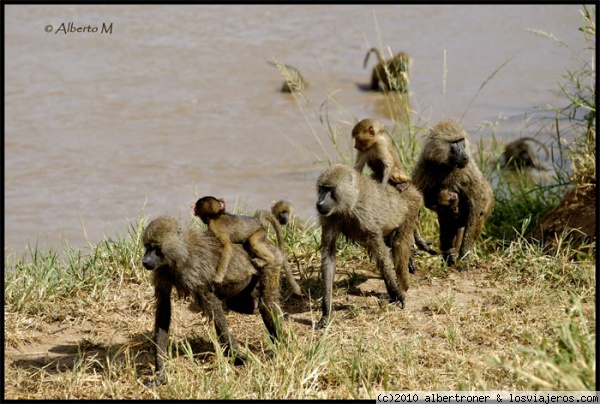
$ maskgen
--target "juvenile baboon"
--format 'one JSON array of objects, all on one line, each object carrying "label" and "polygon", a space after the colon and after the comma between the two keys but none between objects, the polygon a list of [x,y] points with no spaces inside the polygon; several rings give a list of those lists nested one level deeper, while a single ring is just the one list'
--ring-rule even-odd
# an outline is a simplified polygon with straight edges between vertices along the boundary
[{"label": "juvenile baboon", "polygon": [[[278,221],[270,212],[258,209],[254,216],[234,215],[226,212],[226,205],[224,199],[207,196],[199,199],[193,206],[194,214],[202,220],[221,242],[223,246],[221,258],[216,271],[214,282],[219,283],[224,279],[225,273],[233,253],[233,243],[240,244],[246,244],[250,250],[258,259],[266,261],[269,266],[275,266],[280,261],[286,272],[286,276],[294,294],[302,296],[302,292],[294,277],[285,257],[285,248],[283,242],[283,234]],[[267,230],[269,225],[273,226],[277,237],[278,246],[280,250],[279,254],[274,255],[269,247],[270,243],[267,238]]]},{"label": "juvenile baboon", "polygon": [[[175,218],[167,216],[161,216],[149,223],[141,236],[145,251],[142,262],[146,269],[153,271],[152,280],[155,289],[156,305],[155,330],[155,370],[157,377],[149,386],[162,384],[166,379],[163,371],[171,317],[171,293],[174,287],[181,296],[191,295],[214,323],[218,339],[227,354],[234,356],[239,364],[246,359],[229,329],[225,316],[222,301],[226,303],[228,307],[241,313],[252,313],[257,304],[265,325],[273,342],[278,339],[276,319],[281,315],[279,308],[279,268],[268,264],[260,268],[254,268],[244,248],[234,244],[233,254],[223,282],[219,284],[214,283],[215,269],[220,258],[221,244],[212,233],[190,226],[185,226]],[[275,245],[270,247],[276,253]]]},{"label": "juvenile baboon", "polygon": [[372,171],[372,175],[374,179],[380,181],[386,187],[388,182],[398,189],[401,192],[405,190],[410,186],[411,178],[405,174],[401,167],[396,154],[381,122],[375,119],[363,119],[354,126],[351,133],[354,140],[354,146],[357,151],[355,167],[361,173],[366,163]]},{"label": "juvenile baboon", "polygon": [[286,79],[283,83],[280,91],[289,93],[294,92],[301,91],[309,87],[309,83],[304,79],[299,70],[295,67],[291,65],[283,64],[277,64],[269,61],[270,64],[277,67],[283,71]]},{"label": "juvenile baboon", "polygon": [[455,214],[458,214],[458,203],[459,201],[457,193],[452,191],[448,189],[441,189],[439,192],[437,201],[436,205],[432,206],[433,210],[438,210],[443,208],[448,209]]},{"label": "juvenile baboon", "polygon": [[293,213],[293,206],[288,202],[283,200],[279,200],[272,205],[271,211],[278,220],[281,225],[285,225],[291,220]]},{"label": "juvenile baboon", "polygon": [[364,61],[363,67],[366,68],[369,57],[371,53],[376,53],[378,60],[378,64],[373,68],[370,87],[374,91],[379,90],[380,81],[384,91],[394,91],[407,92],[409,83],[409,68],[412,63],[412,58],[407,54],[403,52],[397,53],[391,60],[386,61],[381,51],[376,48],[372,48],[367,51]]},{"label": "juvenile baboon", "polygon": [[411,248],[414,241],[413,236],[422,199],[421,193],[412,186],[400,194],[391,187],[384,188],[374,179],[361,175],[353,168],[336,163],[321,174],[317,182],[318,199],[316,205],[322,230],[321,249],[322,258],[321,267],[324,290],[322,306],[323,314],[316,327],[324,327],[329,320],[332,308],[332,293],[333,279],[336,268],[336,241],[339,235],[345,235],[348,239],[363,244],[382,274],[390,300],[404,307],[405,294],[408,289],[408,268],[411,257]]},{"label": "juvenile baboon", "polygon": [[549,154],[547,147],[542,142],[535,138],[531,137],[523,137],[507,144],[501,158],[501,167],[503,168],[514,169],[535,168],[539,170],[544,170],[545,168],[535,152],[532,149],[528,141],[538,144],[545,151],[545,158],[547,161]]},{"label": "juvenile baboon", "polygon": [[[366,163],[372,171],[372,178],[382,183],[385,187],[388,182],[395,187],[400,192],[406,190],[412,182],[410,177],[401,169],[400,164],[388,138],[383,125],[377,119],[364,119],[355,125],[352,131],[352,136],[355,142],[355,146],[357,153],[355,168],[361,173]],[[431,243],[422,237],[417,225],[414,236],[416,245],[421,249],[433,255],[438,253],[430,247]],[[411,262],[410,272],[414,274],[414,267]]]},{"label": "juvenile baboon", "polygon": [[[438,215],[446,215],[448,214],[458,216],[459,212],[458,202],[459,204],[458,194],[448,189],[441,189],[439,193],[437,201],[437,205],[431,208],[436,211]],[[464,227],[460,227],[454,240],[452,244],[456,252],[458,252],[460,248],[464,234]]]},{"label": "juvenile baboon", "polygon": [[[412,173],[413,184],[423,193],[424,203],[427,208],[437,211],[438,220],[440,229],[440,248],[446,262],[450,265],[454,265],[458,259],[464,258],[471,249],[477,237],[481,234],[485,222],[491,213],[494,203],[494,199],[490,183],[484,177],[474,161],[470,158],[468,137],[460,125],[453,121],[448,120],[438,123],[429,132],[420,157]],[[444,188],[457,194],[458,207],[456,212],[451,209],[438,209],[440,193]],[[454,243],[461,228],[465,228],[459,250],[455,248]]]}]

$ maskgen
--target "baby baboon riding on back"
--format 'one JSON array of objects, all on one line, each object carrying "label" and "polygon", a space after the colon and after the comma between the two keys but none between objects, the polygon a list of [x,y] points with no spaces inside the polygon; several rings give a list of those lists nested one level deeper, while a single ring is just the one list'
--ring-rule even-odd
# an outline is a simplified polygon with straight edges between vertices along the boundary
[{"label": "baby baboon riding on back", "polygon": [[408,188],[411,182],[411,178],[405,174],[401,167],[396,154],[381,122],[375,119],[363,119],[355,125],[352,131],[352,137],[354,141],[354,146],[357,151],[355,167],[360,173],[366,164],[372,171],[372,177],[382,183],[384,187],[389,183],[393,185],[401,192]]},{"label": "baby baboon riding on back", "polygon": [[[155,328],[155,361],[157,378],[147,386],[159,385],[165,382],[164,361],[167,354],[168,337],[171,320],[171,291],[176,288],[180,295],[193,297],[209,318],[214,321],[214,325],[217,336],[226,353],[235,357],[237,363],[243,362],[245,358],[229,329],[223,307],[223,302],[231,309],[244,314],[252,314],[257,305],[273,342],[279,339],[277,320],[282,314],[279,308],[279,266],[271,266],[269,262],[261,266],[252,264],[245,250],[239,245],[233,245],[233,253],[222,282],[217,284],[213,280],[222,245],[210,231],[201,231],[198,227],[185,225],[173,217],[161,216],[149,223],[141,237],[145,250],[142,262],[144,267],[152,273],[152,282],[154,286],[156,301]],[[276,247],[271,244],[272,254],[276,253]]]},{"label": "baby baboon riding on back", "polygon": [[[233,244],[247,244],[250,250],[257,258],[273,266],[283,265],[286,271],[286,276],[294,294],[299,295],[303,294],[293,275],[285,257],[282,231],[279,223],[271,212],[259,209],[254,216],[234,215],[226,212],[225,200],[209,196],[199,199],[192,207],[195,215],[201,219],[215,235],[223,245],[222,255],[215,276],[214,281],[218,283],[222,282],[233,251]],[[277,237],[280,254],[274,255],[270,248],[266,236],[269,225],[273,226]]]},{"label": "baby baboon riding on back", "polygon": [[[382,183],[385,189],[388,183],[395,187],[399,192],[403,192],[409,187],[412,182],[411,178],[402,170],[398,159],[382,123],[375,119],[371,119],[367,118],[360,121],[356,124],[352,130],[352,134],[357,152],[355,168],[361,173],[365,164],[372,170],[372,178]],[[438,253],[430,246],[430,242],[424,239],[421,235],[417,225],[414,235],[415,242],[418,248],[433,255]],[[414,274],[414,264],[411,257],[410,272]]]}]

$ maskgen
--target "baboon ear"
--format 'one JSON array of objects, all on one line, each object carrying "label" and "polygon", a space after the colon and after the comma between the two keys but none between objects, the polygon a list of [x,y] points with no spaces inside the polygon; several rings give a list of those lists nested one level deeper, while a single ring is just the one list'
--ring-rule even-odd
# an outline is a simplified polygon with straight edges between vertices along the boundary
[{"label": "baboon ear", "polygon": [[368,131],[371,137],[374,137],[375,135],[375,131],[372,124],[368,127]]},{"label": "baboon ear", "polygon": [[407,188],[408,190],[409,184],[408,182],[403,182],[398,184],[397,183],[397,187],[402,191],[406,190]]}]

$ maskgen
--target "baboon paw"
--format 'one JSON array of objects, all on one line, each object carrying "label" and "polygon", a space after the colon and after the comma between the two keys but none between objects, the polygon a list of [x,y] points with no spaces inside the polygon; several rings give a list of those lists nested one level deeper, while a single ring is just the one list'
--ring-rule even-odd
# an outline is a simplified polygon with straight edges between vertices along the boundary
[{"label": "baboon paw", "polygon": [[252,258],[251,261],[253,266],[257,268],[262,268],[266,266],[267,264],[268,263],[264,260],[260,258]]},{"label": "baboon paw", "polygon": [[246,355],[238,351],[231,355],[233,358],[233,362],[235,366],[243,366],[247,360],[247,359]]},{"label": "baboon paw", "polygon": [[158,376],[153,380],[146,381],[145,384],[144,382],[145,387],[152,388],[157,387],[166,383],[165,377],[163,373],[162,375]]},{"label": "baboon paw", "polygon": [[327,326],[329,322],[329,318],[327,317],[323,317],[314,325],[314,329],[322,329],[326,327]]},{"label": "baboon paw", "polygon": [[389,304],[392,305],[398,306],[400,309],[404,309],[405,305],[405,298],[404,296],[400,296],[396,298],[392,297],[388,295],[382,295],[382,299],[388,301]]},{"label": "baboon paw", "polygon": [[213,277],[213,282],[216,283],[221,284],[223,282],[224,278],[224,273],[220,275],[215,275],[214,279]]},{"label": "baboon paw", "polygon": [[458,254],[456,250],[453,248],[451,249],[443,252],[443,257],[445,261],[448,266],[454,266],[456,263],[458,258]]}]

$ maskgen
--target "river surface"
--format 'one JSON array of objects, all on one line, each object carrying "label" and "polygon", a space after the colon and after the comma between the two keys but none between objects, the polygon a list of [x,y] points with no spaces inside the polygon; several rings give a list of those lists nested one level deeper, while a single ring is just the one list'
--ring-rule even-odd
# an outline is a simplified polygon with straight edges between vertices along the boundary
[{"label": "river surface", "polygon": [[[385,95],[359,89],[369,81],[373,60],[363,69],[364,54],[372,46],[412,55],[410,99],[422,122],[433,123],[446,118],[460,120],[468,131],[500,117],[518,117],[536,106],[557,105],[558,82],[584,47],[579,5],[31,5],[5,5],[5,15],[5,239],[5,254],[26,252],[27,245],[60,249],[63,242],[79,247],[127,232],[129,222],[141,217],[169,214],[189,219],[189,205],[202,195],[224,196],[230,210],[268,208],[277,198],[293,202],[300,217],[315,217],[315,181],[326,159],[339,160],[315,112],[332,92],[343,110],[339,111],[334,102],[327,103],[332,125],[340,127],[346,151],[353,119],[376,117],[390,124]],[[273,59],[296,66],[311,84],[306,93],[311,103],[278,91],[283,81],[280,71],[266,62]],[[496,136],[509,138],[529,135],[526,123],[497,128]],[[530,30],[543,31],[561,40],[566,46]]]}]

